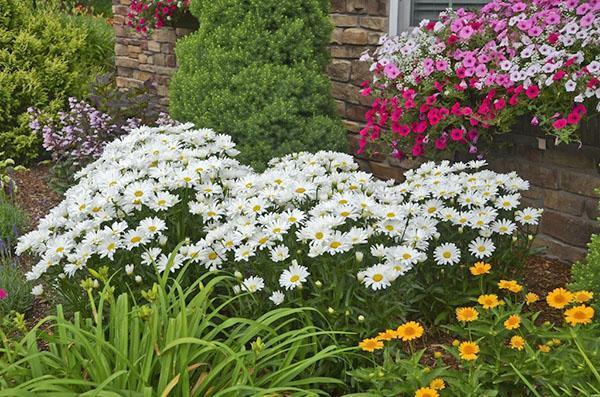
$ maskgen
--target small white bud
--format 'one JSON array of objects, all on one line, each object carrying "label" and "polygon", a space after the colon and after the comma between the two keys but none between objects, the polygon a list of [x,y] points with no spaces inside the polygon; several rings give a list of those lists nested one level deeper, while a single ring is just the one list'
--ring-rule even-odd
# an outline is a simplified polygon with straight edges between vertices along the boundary
[{"label": "small white bud", "polygon": [[334,314],[335,312],[335,311],[332,307],[328,307],[327,311],[328,311],[329,314]]},{"label": "small white bud", "polygon": [[132,274],[134,270],[134,265],[130,264],[125,266],[125,270],[127,275],[132,275]]},{"label": "small white bud", "polygon": [[363,252],[359,251],[358,250],[355,254],[355,259],[356,257],[357,262],[360,262],[359,263],[363,261],[364,257],[364,256]]},{"label": "small white bud", "polygon": [[364,322],[365,318],[363,315],[359,315],[358,317],[358,321],[360,322]]},{"label": "small white bud", "polygon": [[139,284],[140,283],[142,282],[142,277],[140,275],[136,275],[135,278],[135,282]]}]

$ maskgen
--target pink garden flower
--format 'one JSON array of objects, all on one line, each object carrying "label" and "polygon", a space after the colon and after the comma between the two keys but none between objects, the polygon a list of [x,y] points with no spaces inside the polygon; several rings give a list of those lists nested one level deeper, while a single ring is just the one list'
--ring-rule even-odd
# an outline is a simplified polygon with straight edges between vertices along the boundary
[{"label": "pink garden flower", "polygon": [[7,291],[3,288],[0,288],[0,300],[6,299],[9,295]]}]

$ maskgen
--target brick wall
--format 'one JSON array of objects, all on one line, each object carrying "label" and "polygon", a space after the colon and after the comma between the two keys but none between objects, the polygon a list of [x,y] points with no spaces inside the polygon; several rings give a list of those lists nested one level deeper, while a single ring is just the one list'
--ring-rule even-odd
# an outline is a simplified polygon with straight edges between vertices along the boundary
[{"label": "brick wall", "polygon": [[162,110],[166,110],[168,105],[168,86],[170,77],[176,69],[175,50],[175,43],[178,38],[189,33],[190,29],[167,27],[156,31],[146,38],[125,25],[130,0],[113,0],[113,7],[115,36],[115,47],[116,83],[119,88],[142,87],[147,80],[153,83],[154,94],[159,97],[159,102],[155,105]]},{"label": "brick wall", "polygon": [[[547,253],[569,262],[585,256],[585,246],[591,234],[600,232],[596,219],[599,215],[594,188],[600,186],[600,175],[597,165],[600,161],[600,149],[597,144],[580,148],[562,145],[555,148],[551,139],[546,139],[546,149],[540,149],[538,138],[525,134],[514,133],[504,138],[512,143],[512,148],[499,152],[491,162],[491,168],[500,172],[516,171],[531,182],[531,190],[525,193],[523,201],[528,205],[545,208],[535,246],[547,247]],[[364,114],[371,100],[358,95],[360,83],[370,77],[367,63],[357,61],[365,49],[374,49],[381,34],[387,32],[388,24],[389,0],[332,0],[331,18],[335,26],[330,44],[331,62],[327,70],[332,85],[331,89],[338,110],[349,133],[349,148],[354,151],[357,133],[364,122]],[[123,26],[129,0],[112,0],[115,17],[117,82],[119,87],[139,86],[148,78],[156,84],[157,93],[161,98],[159,106],[165,108],[168,103],[167,93],[169,77],[176,68],[174,50],[176,39],[190,31],[185,29],[165,28],[153,34],[149,39],[145,39]],[[404,171],[418,165],[418,161],[400,161],[382,156],[356,158],[362,167],[381,178],[402,180]],[[596,123],[587,127],[595,137],[600,126]]]}]

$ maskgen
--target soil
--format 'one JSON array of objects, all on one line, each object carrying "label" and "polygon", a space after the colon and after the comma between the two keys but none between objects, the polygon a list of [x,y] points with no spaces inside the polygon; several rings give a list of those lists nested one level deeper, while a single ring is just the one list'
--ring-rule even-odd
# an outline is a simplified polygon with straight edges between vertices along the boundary
[{"label": "soil", "polygon": [[20,172],[15,174],[14,179],[18,187],[17,194],[17,204],[30,216],[30,229],[34,229],[37,225],[40,219],[44,217],[49,211],[61,201],[60,195],[53,191],[48,187],[49,171],[49,166],[45,165],[30,168],[26,171]]}]

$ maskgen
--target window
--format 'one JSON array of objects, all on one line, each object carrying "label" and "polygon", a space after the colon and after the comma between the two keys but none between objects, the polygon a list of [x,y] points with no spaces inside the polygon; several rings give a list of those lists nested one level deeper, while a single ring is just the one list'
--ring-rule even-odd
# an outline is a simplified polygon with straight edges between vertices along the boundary
[{"label": "window", "polygon": [[390,0],[390,11],[389,34],[394,35],[411,27],[417,26],[422,19],[434,20],[440,12],[448,8],[456,9],[461,8],[471,9],[481,7],[486,4],[489,0],[468,0],[464,1],[442,0]]}]

